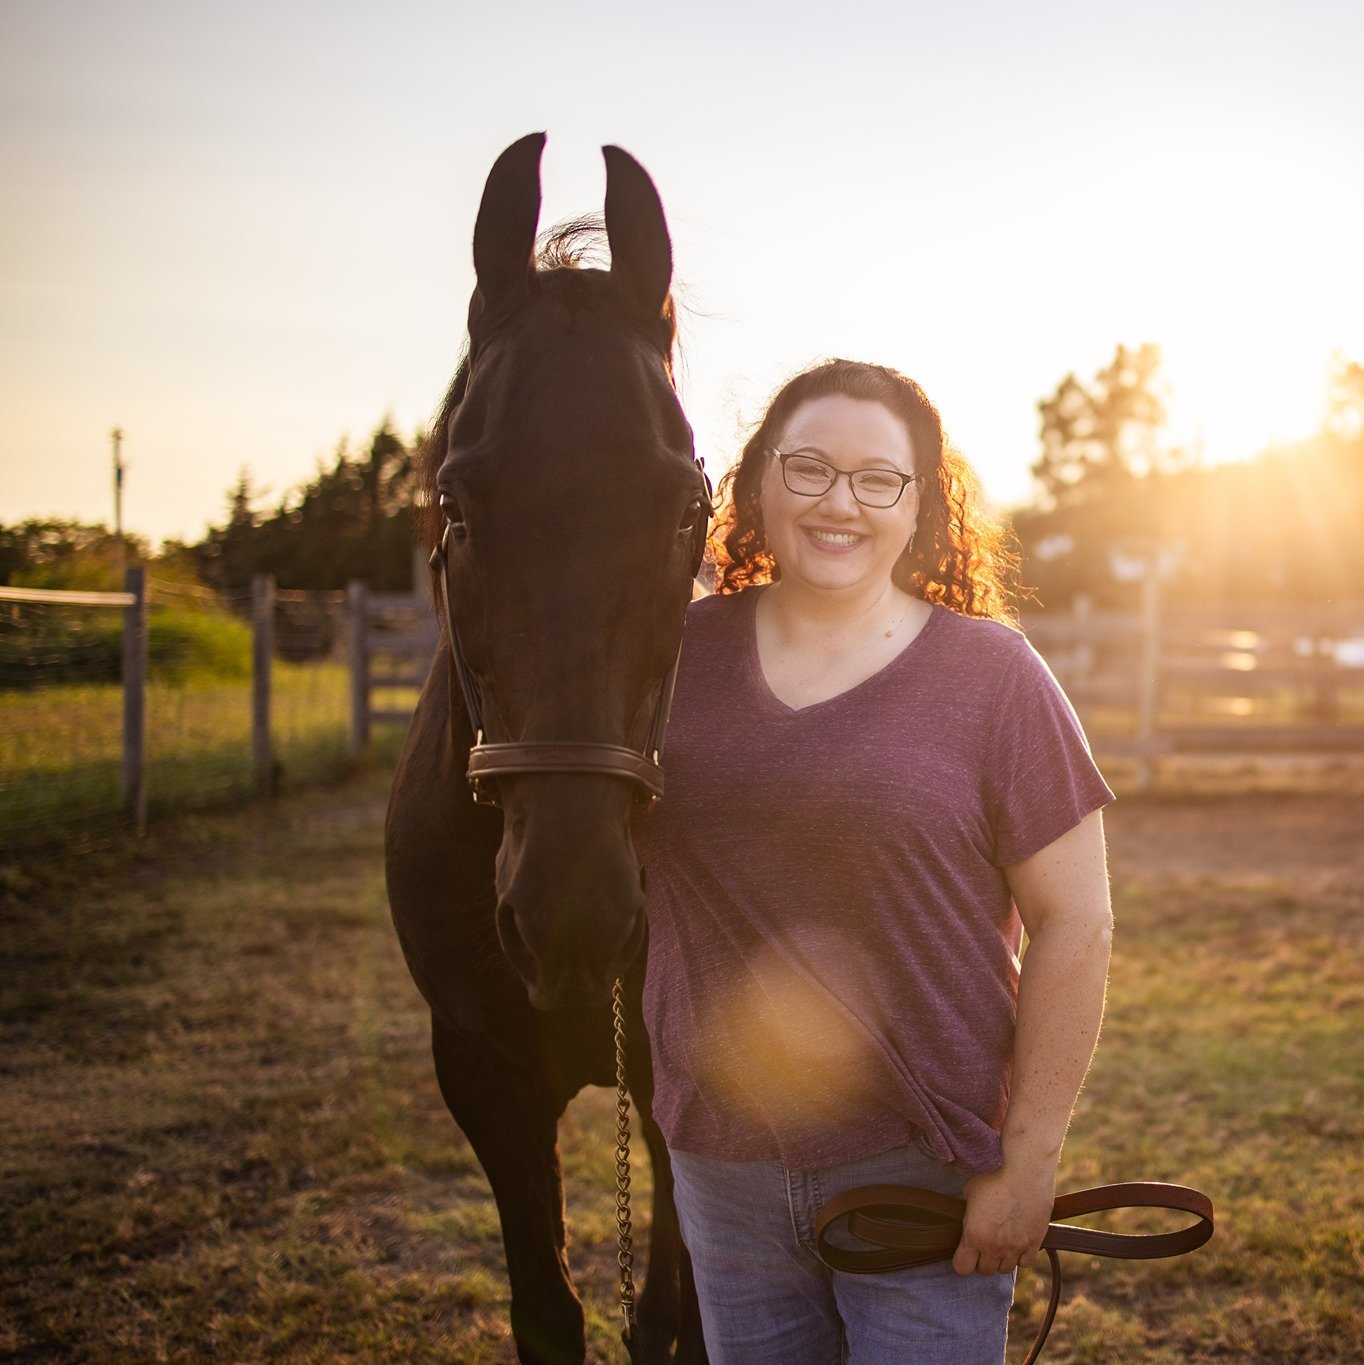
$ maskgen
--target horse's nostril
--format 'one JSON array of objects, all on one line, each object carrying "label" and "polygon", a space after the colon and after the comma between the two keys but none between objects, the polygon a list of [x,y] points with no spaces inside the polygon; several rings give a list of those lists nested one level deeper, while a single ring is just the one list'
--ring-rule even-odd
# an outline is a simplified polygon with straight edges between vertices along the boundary
[{"label": "horse's nostril", "polygon": [[506,957],[522,980],[531,985],[537,981],[539,974],[538,964],[535,955],[525,940],[518,926],[514,909],[508,901],[503,900],[498,903],[495,918],[497,935]]}]

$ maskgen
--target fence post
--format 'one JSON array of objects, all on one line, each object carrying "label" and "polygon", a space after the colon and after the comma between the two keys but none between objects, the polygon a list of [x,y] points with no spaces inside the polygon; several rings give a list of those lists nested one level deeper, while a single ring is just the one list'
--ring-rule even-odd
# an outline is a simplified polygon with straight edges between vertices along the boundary
[{"label": "fence post", "polygon": [[370,726],[369,699],[368,594],[365,583],[352,580],[347,591],[350,650],[350,694],[351,700],[350,753],[351,759],[359,759],[368,747]]},{"label": "fence post", "polygon": [[252,743],[253,765],[258,791],[271,796],[275,789],[274,762],[271,729],[271,679],[274,638],[275,579],[270,574],[255,574],[252,579]]},{"label": "fence post", "polygon": [[1339,693],[1340,675],[1335,659],[1335,638],[1345,632],[1335,631],[1333,637],[1328,637],[1318,630],[1312,641],[1311,715],[1318,724],[1335,725],[1340,721]]},{"label": "fence post", "polygon": [[1139,748],[1138,787],[1146,790],[1153,784],[1156,773],[1156,747],[1160,685],[1161,648],[1160,637],[1160,576],[1158,566],[1153,557],[1142,580],[1142,612],[1140,670],[1138,681],[1138,734]]},{"label": "fence post", "polygon": [[146,690],[148,666],[148,620],[145,566],[135,565],[125,569],[124,588],[135,600],[124,609],[123,654],[122,662],[123,708],[122,758],[120,792],[122,810],[137,835],[144,835],[146,826],[145,742]]},{"label": "fence post", "polygon": [[429,612],[432,605],[432,586],[428,552],[419,545],[413,548],[412,561],[412,592],[418,615]]},{"label": "fence post", "polygon": [[1080,593],[1073,597],[1071,610],[1075,633],[1073,654],[1075,683],[1071,694],[1077,705],[1087,705],[1090,699],[1095,661],[1092,620],[1093,602],[1090,594]]}]

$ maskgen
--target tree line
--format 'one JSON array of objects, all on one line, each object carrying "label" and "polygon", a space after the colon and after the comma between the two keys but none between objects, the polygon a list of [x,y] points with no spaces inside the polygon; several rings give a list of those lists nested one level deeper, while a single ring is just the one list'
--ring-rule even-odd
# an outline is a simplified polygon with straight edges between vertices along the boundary
[{"label": "tree line", "polygon": [[256,573],[272,574],[281,585],[299,589],[338,589],[359,578],[378,590],[403,591],[410,587],[415,539],[416,453],[422,438],[420,434],[405,442],[386,418],[371,436],[367,449],[353,455],[343,440],[331,465],[319,469],[313,480],[286,495],[273,512],[262,512],[245,469],[228,497],[228,515],[223,525],[212,527],[200,543],[188,548],[204,584],[229,592],[241,591]]},{"label": "tree line", "polygon": [[[1011,514],[1020,549],[1024,584],[1044,607],[1064,607],[1081,592],[1101,603],[1128,599],[1122,560],[1158,555],[1174,592],[1191,601],[1229,602],[1321,600],[1364,595],[1364,364],[1339,358],[1332,365],[1327,406],[1319,431],[1308,439],[1268,448],[1245,463],[1205,465],[1171,436],[1158,346],[1117,347],[1112,361],[1088,380],[1069,373],[1038,405],[1039,448],[1032,466],[1035,498]],[[226,517],[195,544],[168,542],[155,557],[142,537],[124,537],[128,559],[155,558],[157,576],[201,582],[234,603],[245,600],[253,574],[270,574],[285,588],[335,590],[358,578],[379,590],[404,591],[411,583],[417,496],[416,458],[423,434],[405,440],[385,418],[358,451],[343,440],[331,461],[268,509],[245,469],[227,496]],[[105,527],[74,522],[33,520],[0,529],[0,584],[92,588],[119,587],[120,548]]]},{"label": "tree line", "polygon": [[359,452],[343,440],[330,463],[320,465],[313,478],[286,493],[273,508],[262,507],[263,497],[245,468],[226,497],[226,515],[195,544],[168,540],[155,555],[144,537],[125,534],[122,547],[106,526],[56,519],[33,519],[0,529],[0,584],[109,591],[121,586],[121,562],[151,561],[159,578],[205,585],[233,603],[246,601],[254,574],[271,574],[284,588],[334,591],[359,578],[379,590],[402,591],[410,587],[414,544],[415,458],[422,434],[403,440],[386,417]]},{"label": "tree line", "polygon": [[1247,462],[1207,465],[1174,442],[1169,429],[1156,345],[1118,347],[1112,362],[1086,382],[1070,374],[1038,405],[1040,452],[1031,469],[1038,489],[1032,504],[1015,512],[1012,521],[1022,549],[1023,578],[1043,607],[1063,607],[1081,592],[1102,603],[1130,598],[1123,562],[1160,561],[1171,592],[1182,600],[1223,603],[1328,601],[1364,597],[1364,365],[1337,356],[1331,367],[1326,408],[1318,431],[1307,439],[1270,446]]}]

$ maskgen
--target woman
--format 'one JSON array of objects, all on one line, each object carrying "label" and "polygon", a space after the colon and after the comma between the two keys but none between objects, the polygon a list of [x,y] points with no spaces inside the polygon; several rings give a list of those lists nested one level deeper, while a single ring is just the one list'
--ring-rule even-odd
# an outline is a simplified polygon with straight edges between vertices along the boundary
[{"label": "woman", "polygon": [[[1111,922],[1100,810],[1110,799],[1072,711],[1045,665],[1004,618],[1008,561],[1000,534],[977,509],[970,472],[944,441],[938,414],[912,380],[881,367],[834,360],[797,377],[778,393],[727,482],[720,594],[692,604],[667,744],[668,799],[637,826],[651,928],[645,1006],[657,1077],[654,1110],[673,1153],[677,1204],[694,1266],[712,1362],[972,1362],[1002,1359],[1015,1269],[1038,1250],[1048,1221],[1063,1136],[1099,1032]],[[915,1184],[966,1199],[964,1234],[951,1264],[867,1277],[830,1272],[812,1255],[814,1213],[834,1193],[873,1183]],[[1019,974],[1020,920],[1031,945]]]}]

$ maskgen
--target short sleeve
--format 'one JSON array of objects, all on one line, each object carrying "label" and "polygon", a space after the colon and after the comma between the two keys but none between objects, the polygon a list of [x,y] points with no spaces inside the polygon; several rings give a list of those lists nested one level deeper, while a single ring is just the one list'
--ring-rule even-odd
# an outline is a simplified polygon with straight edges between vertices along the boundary
[{"label": "short sleeve", "polygon": [[1077,825],[1087,815],[1115,799],[1095,763],[1078,717],[1047,664],[1026,641],[1020,641],[1017,653],[1001,684],[994,713],[987,763],[987,791],[993,841],[993,862],[1002,868],[1023,861]]}]

